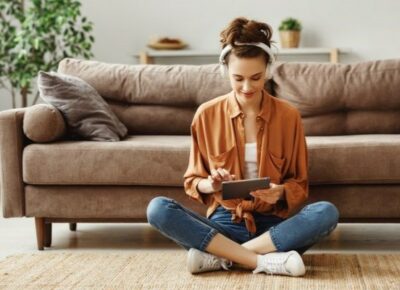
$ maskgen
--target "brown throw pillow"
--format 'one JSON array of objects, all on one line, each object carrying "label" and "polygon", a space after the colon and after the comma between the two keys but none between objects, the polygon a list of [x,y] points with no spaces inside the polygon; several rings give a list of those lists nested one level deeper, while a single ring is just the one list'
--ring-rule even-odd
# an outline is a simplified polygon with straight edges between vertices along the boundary
[{"label": "brown throw pillow", "polygon": [[104,99],[100,96],[94,88],[80,78],[55,72],[48,72],[39,71],[38,86],[41,98],[57,108],[63,115],[66,121],[70,137],[77,139],[82,139],[94,141],[118,141],[127,136],[127,129],[123,123],[121,123]]},{"label": "brown throw pillow", "polygon": [[23,130],[25,135],[31,140],[35,142],[42,143],[55,141],[61,138],[65,134],[66,128],[65,122],[61,114],[58,109],[51,105],[45,104],[39,104],[29,107],[28,107],[24,115],[23,124]]}]

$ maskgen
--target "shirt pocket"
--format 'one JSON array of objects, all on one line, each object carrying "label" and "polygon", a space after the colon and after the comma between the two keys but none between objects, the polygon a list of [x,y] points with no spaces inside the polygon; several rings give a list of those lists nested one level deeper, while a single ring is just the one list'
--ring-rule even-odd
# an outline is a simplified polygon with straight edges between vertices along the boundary
[{"label": "shirt pocket", "polygon": [[226,170],[231,171],[233,166],[236,152],[236,147],[234,144],[232,147],[225,151],[216,155],[209,154],[210,171],[212,169],[223,168],[228,169]]},{"label": "shirt pocket", "polygon": [[276,180],[276,182],[281,183],[283,178],[284,172],[283,173],[286,160],[286,158],[282,158],[278,157],[271,153],[269,153],[270,158],[271,162],[271,166],[269,166],[270,170],[270,174],[271,180]]}]

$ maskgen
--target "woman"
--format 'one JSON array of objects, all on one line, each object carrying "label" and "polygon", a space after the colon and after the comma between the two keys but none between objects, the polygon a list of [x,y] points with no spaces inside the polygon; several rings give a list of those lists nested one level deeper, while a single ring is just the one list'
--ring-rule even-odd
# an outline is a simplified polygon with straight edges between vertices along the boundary
[{"label": "woman", "polygon": [[[231,268],[234,264],[257,273],[261,272],[293,276],[305,275],[305,267],[300,255],[318,241],[329,234],[336,227],[338,220],[338,211],[334,205],[328,202],[316,202],[301,208],[308,196],[307,151],[300,115],[297,110],[286,102],[270,96],[264,88],[265,81],[269,77],[274,58],[270,48],[272,31],[267,24],[240,17],[233,20],[221,34],[222,51],[220,58],[221,66],[228,73],[232,91],[226,95],[218,97],[201,105],[196,112],[191,127],[192,143],[188,168],[184,176],[184,187],[187,194],[192,198],[208,206],[207,217],[203,217],[186,208],[169,198],[157,197],[150,202],[147,213],[149,223],[175,242],[189,250],[187,264],[191,273]],[[228,180],[267,177],[271,179],[271,187],[252,192],[252,200],[243,199],[223,200],[221,196],[221,183]]]}]

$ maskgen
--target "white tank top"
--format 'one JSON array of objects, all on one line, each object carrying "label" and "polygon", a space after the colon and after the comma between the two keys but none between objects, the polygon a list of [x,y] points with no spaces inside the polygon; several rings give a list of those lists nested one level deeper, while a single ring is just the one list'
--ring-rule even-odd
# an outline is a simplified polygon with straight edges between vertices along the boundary
[{"label": "white tank top", "polygon": [[256,178],[258,177],[257,158],[257,143],[255,142],[253,143],[246,143],[245,146],[245,169],[244,178],[247,179]]}]

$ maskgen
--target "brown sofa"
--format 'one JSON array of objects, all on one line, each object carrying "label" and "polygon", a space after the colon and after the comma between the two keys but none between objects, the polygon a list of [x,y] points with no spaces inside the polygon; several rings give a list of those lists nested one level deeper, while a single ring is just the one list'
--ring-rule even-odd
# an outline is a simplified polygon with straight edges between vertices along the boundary
[{"label": "brown sofa", "polygon": [[[78,222],[142,222],[146,220],[146,206],[153,197],[160,195],[169,196],[203,214],[206,208],[188,198],[183,191],[183,174],[187,166],[190,146],[189,128],[192,117],[199,104],[230,91],[229,82],[220,76],[217,64],[193,66],[189,65],[121,65],[71,59],[64,59],[59,66],[60,72],[82,78],[95,88],[129,130],[129,137],[119,142],[72,141],[65,134],[52,142],[38,143],[28,139],[29,134],[51,131],[57,126],[53,123],[62,121],[42,122],[33,129],[38,132],[27,132],[24,115],[37,106],[0,112],[1,190],[4,217],[35,217],[38,245],[40,250],[51,245],[51,224],[57,222],[70,223],[72,231]],[[310,192],[308,201],[329,200],[339,208],[342,222],[399,222],[400,216],[400,60],[385,60],[350,64],[308,63],[277,63],[272,80],[265,85],[274,96],[288,100],[299,109],[303,118],[309,153]]]}]

